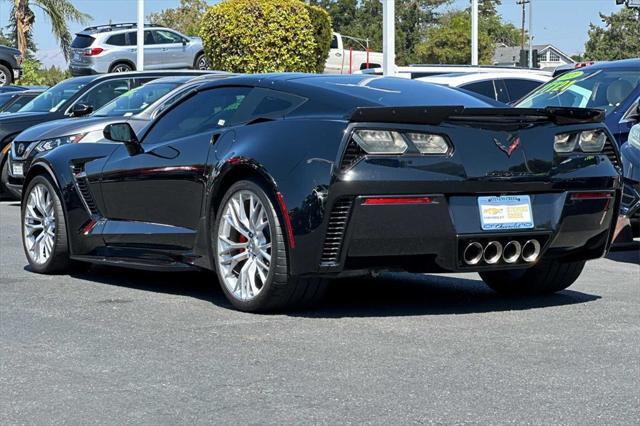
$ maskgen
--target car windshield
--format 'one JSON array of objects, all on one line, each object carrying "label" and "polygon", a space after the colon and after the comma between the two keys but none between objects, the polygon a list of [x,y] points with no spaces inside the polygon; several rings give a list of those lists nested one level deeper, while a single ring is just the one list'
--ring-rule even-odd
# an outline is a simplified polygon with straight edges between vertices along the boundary
[{"label": "car windshield", "polygon": [[598,69],[596,70],[579,70],[563,74],[534,91],[515,106],[522,108],[542,108],[550,106],[593,108],[603,109],[607,113],[612,111],[629,97],[640,85],[640,72],[629,70],[608,70]]},{"label": "car windshield", "polygon": [[42,93],[33,99],[21,108],[18,112],[56,112],[67,100],[73,96],[88,83],[85,81],[79,81],[69,80],[58,84],[50,89]]},{"label": "car windshield", "polygon": [[150,83],[131,90],[125,93],[96,111],[93,116],[130,116],[142,112],[157,100],[172,90],[181,85],[181,83],[175,82],[165,82],[161,83]]}]

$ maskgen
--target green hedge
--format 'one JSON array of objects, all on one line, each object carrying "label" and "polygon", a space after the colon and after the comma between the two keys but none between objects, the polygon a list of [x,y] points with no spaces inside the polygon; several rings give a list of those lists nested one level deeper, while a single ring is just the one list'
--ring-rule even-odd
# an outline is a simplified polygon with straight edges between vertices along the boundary
[{"label": "green hedge", "polygon": [[[320,25],[320,13],[313,8],[307,7],[299,0],[224,0],[208,9],[204,15],[200,29],[200,35],[203,40],[206,54],[213,69],[235,72],[252,73],[293,71],[302,72],[313,72],[318,70],[320,61],[317,55],[324,54],[325,60],[328,53],[328,46],[325,41],[326,25]],[[316,32],[322,33],[322,49],[316,41]],[[313,22],[310,16],[310,12],[313,16]],[[325,54],[323,49],[327,46]]]},{"label": "green hedge", "polygon": [[328,56],[333,35],[331,18],[328,12],[324,9],[317,6],[307,5],[307,11],[311,21],[316,48],[314,49],[316,61],[316,65],[315,69],[317,73],[322,73],[324,70],[326,61]]}]

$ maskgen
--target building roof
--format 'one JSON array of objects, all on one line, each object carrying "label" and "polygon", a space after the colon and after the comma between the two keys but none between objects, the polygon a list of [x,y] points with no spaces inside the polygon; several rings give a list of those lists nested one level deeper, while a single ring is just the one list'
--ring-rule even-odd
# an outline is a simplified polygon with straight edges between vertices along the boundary
[{"label": "building roof", "polygon": [[[517,63],[519,61],[520,51],[520,47],[498,46],[495,50],[493,58],[493,64]],[[534,44],[533,49],[538,51],[539,55],[551,49],[563,58],[567,62],[571,63],[575,62],[570,56],[551,44]],[[528,45],[524,47],[528,50]]]}]

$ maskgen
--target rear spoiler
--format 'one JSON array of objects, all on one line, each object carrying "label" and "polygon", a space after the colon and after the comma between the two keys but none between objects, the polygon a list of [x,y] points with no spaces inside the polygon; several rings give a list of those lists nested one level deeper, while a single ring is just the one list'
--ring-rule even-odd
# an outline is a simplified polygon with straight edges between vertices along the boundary
[{"label": "rear spoiler", "polygon": [[604,110],[594,109],[563,107],[531,108],[466,108],[462,106],[435,106],[431,107],[360,107],[355,109],[350,118],[350,122],[377,122],[388,123],[437,125],[447,120],[464,121],[488,121],[529,122],[550,121],[558,125],[571,124],[598,123],[604,121],[605,115]]}]

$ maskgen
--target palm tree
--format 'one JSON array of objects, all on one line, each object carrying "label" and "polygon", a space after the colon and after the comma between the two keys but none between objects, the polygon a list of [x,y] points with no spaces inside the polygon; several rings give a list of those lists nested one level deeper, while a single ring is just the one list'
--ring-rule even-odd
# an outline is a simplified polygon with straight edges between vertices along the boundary
[{"label": "palm tree", "polygon": [[64,55],[65,59],[69,60],[72,37],[66,21],[72,21],[82,23],[87,23],[91,18],[90,16],[81,12],[74,7],[70,0],[13,0],[12,17],[15,24],[17,46],[24,56],[26,56],[29,44],[29,36],[33,28],[35,21],[35,15],[31,6],[41,9],[50,20],[54,37],[58,40]]}]

